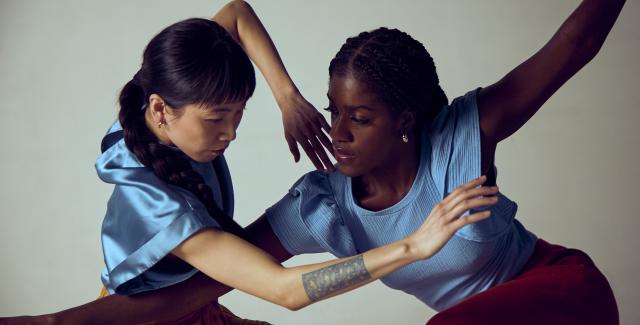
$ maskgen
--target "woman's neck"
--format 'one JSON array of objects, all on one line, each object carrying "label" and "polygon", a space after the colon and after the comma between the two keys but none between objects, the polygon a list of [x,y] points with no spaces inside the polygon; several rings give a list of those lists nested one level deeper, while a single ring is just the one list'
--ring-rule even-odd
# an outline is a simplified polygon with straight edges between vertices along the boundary
[{"label": "woman's neck", "polygon": [[353,193],[360,206],[373,211],[381,210],[389,207],[399,202],[410,190],[416,178],[420,163],[421,145],[419,140],[412,145],[401,145],[395,153],[390,157],[399,157],[399,159],[389,159],[388,163],[380,166],[368,173],[358,177],[353,178]]}]

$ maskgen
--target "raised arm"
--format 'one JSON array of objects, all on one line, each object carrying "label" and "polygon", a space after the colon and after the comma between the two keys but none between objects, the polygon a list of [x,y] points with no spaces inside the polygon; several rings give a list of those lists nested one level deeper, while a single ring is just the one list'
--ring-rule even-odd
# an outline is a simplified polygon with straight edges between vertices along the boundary
[{"label": "raised arm", "polygon": [[570,15],[553,36],[537,53],[510,72],[496,83],[481,90],[479,96],[479,109],[483,148],[483,173],[490,165],[496,144],[515,132],[530,119],[547,100],[569,79],[597,54],[618,16],[625,2],[624,0],[584,0],[574,12]]},{"label": "raised arm", "polygon": [[296,142],[298,142],[309,157],[317,169],[321,169],[334,170],[333,164],[323,149],[323,145],[328,151],[332,152],[331,142],[322,130],[329,132],[330,127],[322,115],[302,96],[288,74],[280,57],[269,35],[250,5],[241,0],[236,0],[230,2],[212,18],[228,31],[245,50],[249,57],[259,68],[266,80],[281,110],[285,132],[285,136],[294,159],[298,161],[300,157]]}]

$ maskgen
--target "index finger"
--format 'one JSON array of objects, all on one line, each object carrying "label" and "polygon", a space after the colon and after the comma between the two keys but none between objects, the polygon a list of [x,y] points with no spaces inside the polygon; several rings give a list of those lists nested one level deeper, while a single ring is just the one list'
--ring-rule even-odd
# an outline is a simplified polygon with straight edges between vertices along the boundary
[{"label": "index finger", "polygon": [[472,180],[458,187],[453,191],[446,196],[442,202],[447,203],[453,199],[456,195],[457,194],[463,192],[467,190],[472,189],[481,185],[486,181],[486,177],[487,176],[483,175],[478,178]]},{"label": "index finger", "polygon": [[331,155],[334,155],[333,148],[331,141],[320,128],[317,132],[316,136]]},{"label": "index finger", "polygon": [[330,125],[327,122],[322,114],[318,113],[318,120],[320,124],[320,127],[326,131],[328,133],[330,133],[331,129]]}]

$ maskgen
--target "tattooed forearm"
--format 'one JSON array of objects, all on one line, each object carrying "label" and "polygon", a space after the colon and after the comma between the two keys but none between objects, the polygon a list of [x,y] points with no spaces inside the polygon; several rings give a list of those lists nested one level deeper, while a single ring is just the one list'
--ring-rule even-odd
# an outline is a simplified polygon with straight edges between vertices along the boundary
[{"label": "tattooed forearm", "polygon": [[361,255],[352,259],[308,273],[302,274],[303,286],[308,296],[311,301],[316,301],[332,293],[370,279],[371,277],[364,264],[363,256]]}]

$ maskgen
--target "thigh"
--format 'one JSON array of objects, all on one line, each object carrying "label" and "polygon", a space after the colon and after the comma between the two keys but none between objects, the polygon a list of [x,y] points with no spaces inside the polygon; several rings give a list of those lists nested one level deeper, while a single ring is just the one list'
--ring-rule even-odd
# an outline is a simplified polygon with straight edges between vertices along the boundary
[{"label": "thigh", "polygon": [[154,322],[147,324],[139,324],[142,325],[152,325],[150,324],[159,325],[270,325],[268,322],[246,319],[237,316],[225,307],[215,301],[204,306],[199,310],[186,314],[179,318],[168,322]]},{"label": "thigh", "polygon": [[558,245],[543,246],[539,248],[546,251],[535,253],[523,272],[514,279],[475,295],[441,312],[429,320],[428,324],[588,324],[618,324],[618,312],[613,293],[607,280],[586,254],[578,250],[558,249]]}]

